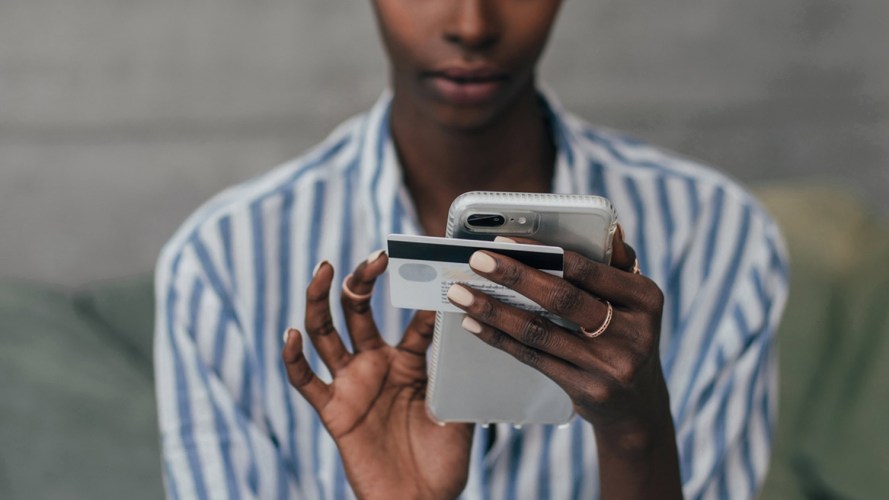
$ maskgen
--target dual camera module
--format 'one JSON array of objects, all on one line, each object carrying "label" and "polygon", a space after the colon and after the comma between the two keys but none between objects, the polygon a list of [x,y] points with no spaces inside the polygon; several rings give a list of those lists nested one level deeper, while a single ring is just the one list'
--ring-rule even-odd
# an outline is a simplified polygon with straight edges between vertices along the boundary
[{"label": "dual camera module", "polygon": [[[468,215],[466,221],[467,225],[474,227],[485,228],[490,228],[503,226],[507,221],[506,217],[500,214],[482,213]],[[510,217],[509,221],[524,225],[527,221],[526,217],[519,216],[521,217]]]}]

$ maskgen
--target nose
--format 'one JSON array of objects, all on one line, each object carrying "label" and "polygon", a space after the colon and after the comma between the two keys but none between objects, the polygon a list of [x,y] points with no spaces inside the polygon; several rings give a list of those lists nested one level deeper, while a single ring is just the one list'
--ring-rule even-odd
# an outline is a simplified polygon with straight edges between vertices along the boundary
[{"label": "nose", "polygon": [[444,37],[448,42],[459,46],[465,50],[477,51],[486,49],[496,44],[500,37],[500,29],[495,10],[491,0],[452,0],[453,13],[451,19],[444,32]]}]

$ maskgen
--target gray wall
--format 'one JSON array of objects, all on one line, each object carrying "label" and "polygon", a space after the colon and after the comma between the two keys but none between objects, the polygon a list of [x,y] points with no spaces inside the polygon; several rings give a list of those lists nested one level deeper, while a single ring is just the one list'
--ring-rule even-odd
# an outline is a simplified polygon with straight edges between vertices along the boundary
[{"label": "gray wall", "polygon": [[[0,275],[71,285],[149,271],[163,242],[196,205],[222,188],[263,171],[294,156],[321,138],[340,120],[369,106],[385,83],[385,66],[366,1],[296,0],[3,0],[0,4]],[[791,0],[618,2],[611,0],[568,0],[543,67],[543,75],[567,106],[592,121],[621,129],[719,166],[746,183],[825,176],[837,177],[889,211],[889,1]]]}]

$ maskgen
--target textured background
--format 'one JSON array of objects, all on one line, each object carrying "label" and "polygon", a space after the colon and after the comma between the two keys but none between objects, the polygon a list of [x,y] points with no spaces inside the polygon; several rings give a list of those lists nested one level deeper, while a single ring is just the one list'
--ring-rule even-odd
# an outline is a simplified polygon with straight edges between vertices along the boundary
[{"label": "textured background", "polygon": [[[367,1],[293,0],[3,0],[0,4],[0,275],[71,285],[151,271],[160,247],[190,212],[211,194],[293,157],[322,138],[339,121],[370,106],[386,82],[386,70]],[[748,183],[816,177],[837,178],[889,213],[889,3],[885,0],[747,0],[670,0],[636,3],[607,0],[567,0],[543,66],[543,76],[568,107],[593,122],[618,128],[713,164]]]}]

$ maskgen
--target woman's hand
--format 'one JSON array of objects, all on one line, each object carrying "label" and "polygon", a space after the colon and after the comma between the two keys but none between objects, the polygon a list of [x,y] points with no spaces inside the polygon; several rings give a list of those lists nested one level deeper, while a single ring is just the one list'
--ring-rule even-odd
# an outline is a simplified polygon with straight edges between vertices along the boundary
[{"label": "woman's hand", "polygon": [[599,451],[603,497],[638,498],[669,498],[681,496],[678,461],[668,395],[659,357],[660,324],[663,306],[663,294],[654,282],[639,274],[634,274],[635,252],[622,241],[622,230],[615,236],[612,266],[600,264],[568,250],[564,258],[564,278],[555,277],[493,252],[479,251],[472,255],[470,266],[480,275],[517,291],[549,311],[594,333],[608,325],[596,338],[557,325],[539,314],[509,306],[479,291],[456,284],[448,292],[449,300],[468,313],[462,326],[489,344],[506,352],[543,373],[560,385],[572,399],[576,412],[594,425]]},{"label": "woman's hand", "polygon": [[473,426],[463,424],[438,425],[429,418],[425,410],[426,368],[426,351],[431,343],[435,314],[424,310],[416,314],[399,344],[394,347],[384,342],[372,317],[369,297],[376,279],[386,268],[389,259],[380,252],[358,266],[347,283],[354,296],[342,293],[341,302],[354,353],[346,349],[331,319],[329,295],[334,270],[329,263],[322,263],[307,288],[306,332],[322,360],[334,377],[329,385],[315,375],[303,354],[301,335],[295,330],[290,330],[282,353],[290,382],[317,411],[325,427],[338,446],[349,482],[359,498],[456,498],[466,484]]}]

